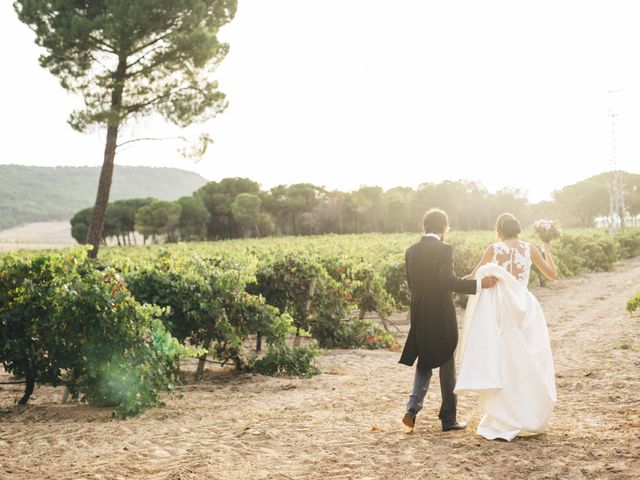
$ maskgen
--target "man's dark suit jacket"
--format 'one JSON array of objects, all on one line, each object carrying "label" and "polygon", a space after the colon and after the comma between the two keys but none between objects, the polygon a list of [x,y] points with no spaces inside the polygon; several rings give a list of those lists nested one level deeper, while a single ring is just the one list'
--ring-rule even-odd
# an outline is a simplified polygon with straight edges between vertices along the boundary
[{"label": "man's dark suit jacket", "polygon": [[406,252],[406,270],[409,287],[411,291],[411,328],[399,362],[411,367],[418,357],[418,369],[425,370],[438,367],[444,364],[452,357],[458,342],[458,328],[455,308],[451,292],[476,294],[477,280],[463,280],[454,274],[452,247],[433,237],[424,236],[419,242],[411,246]]}]

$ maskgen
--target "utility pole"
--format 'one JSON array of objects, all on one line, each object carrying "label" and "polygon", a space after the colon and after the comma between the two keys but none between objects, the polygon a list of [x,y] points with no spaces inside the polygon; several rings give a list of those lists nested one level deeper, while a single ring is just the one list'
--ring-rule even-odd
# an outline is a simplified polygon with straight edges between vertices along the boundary
[{"label": "utility pole", "polygon": [[612,103],[609,112],[609,116],[611,120],[611,133],[612,145],[610,163],[610,170],[611,174],[610,187],[609,232],[613,233],[617,232],[620,228],[624,228],[625,218],[624,186],[623,183],[622,172],[618,170],[617,161],[616,128],[616,118],[618,115],[616,112],[614,95],[624,91],[624,88],[607,92],[611,95]]}]

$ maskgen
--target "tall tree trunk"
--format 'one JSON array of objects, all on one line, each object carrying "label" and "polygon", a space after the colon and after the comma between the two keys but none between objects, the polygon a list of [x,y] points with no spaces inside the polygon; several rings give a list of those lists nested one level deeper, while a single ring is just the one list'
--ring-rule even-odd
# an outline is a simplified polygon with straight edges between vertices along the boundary
[{"label": "tall tree trunk", "polygon": [[117,145],[118,132],[121,120],[120,113],[125,80],[126,68],[127,66],[126,57],[121,57],[118,64],[114,77],[114,84],[111,101],[111,115],[108,122],[107,135],[104,153],[104,159],[99,181],[95,204],[87,237],[87,243],[94,247],[89,253],[89,258],[96,258],[98,254],[108,203],[114,167],[114,163]]}]

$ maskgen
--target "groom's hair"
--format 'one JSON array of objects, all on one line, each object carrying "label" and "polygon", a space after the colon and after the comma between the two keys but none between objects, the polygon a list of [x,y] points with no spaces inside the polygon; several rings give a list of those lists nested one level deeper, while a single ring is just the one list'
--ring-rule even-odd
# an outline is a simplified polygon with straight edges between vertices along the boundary
[{"label": "groom's hair", "polygon": [[444,234],[448,229],[449,224],[448,215],[443,210],[436,208],[432,208],[426,212],[423,218],[423,224],[425,233]]}]

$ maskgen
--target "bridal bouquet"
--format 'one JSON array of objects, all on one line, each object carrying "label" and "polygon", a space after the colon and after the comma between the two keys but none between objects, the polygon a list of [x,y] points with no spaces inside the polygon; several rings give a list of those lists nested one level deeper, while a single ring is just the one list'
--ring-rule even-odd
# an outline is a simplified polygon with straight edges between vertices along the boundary
[{"label": "bridal bouquet", "polygon": [[550,242],[555,239],[561,236],[562,232],[556,225],[553,221],[540,219],[534,222],[533,228],[543,242]]}]

